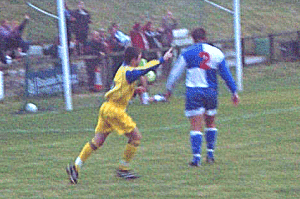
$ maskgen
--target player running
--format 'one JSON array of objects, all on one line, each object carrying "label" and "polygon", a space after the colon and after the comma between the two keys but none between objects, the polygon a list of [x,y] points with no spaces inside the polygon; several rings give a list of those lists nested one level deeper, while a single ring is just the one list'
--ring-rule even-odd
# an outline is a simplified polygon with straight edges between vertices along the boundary
[{"label": "player running", "polygon": [[167,92],[165,96],[168,99],[171,95],[176,82],[186,68],[186,94],[185,115],[189,118],[191,127],[190,134],[190,139],[193,158],[189,165],[192,166],[199,166],[201,163],[201,153],[203,122],[205,122],[205,136],[207,147],[207,152],[206,161],[213,164],[215,160],[214,153],[217,137],[217,130],[215,122],[215,116],[217,112],[218,100],[218,86],[217,73],[221,76],[232,94],[232,98],[233,104],[237,106],[239,102],[239,98],[237,92],[235,82],[227,66],[224,55],[221,50],[209,44],[205,43],[206,37],[206,31],[202,28],[197,28],[192,31],[192,37],[195,43],[195,44],[189,47],[180,55],[172,69],[168,78],[166,85]]},{"label": "player running", "polygon": [[114,87],[105,94],[106,102],[104,102],[100,108],[99,113],[98,123],[95,129],[95,136],[90,142],[86,143],[76,160],[74,165],[68,165],[66,169],[72,184],[78,184],[78,174],[81,168],[84,163],[92,153],[94,151],[101,147],[110,133],[115,130],[117,131],[119,135],[124,135],[128,138],[128,142],[126,146],[122,160],[117,171],[118,176],[125,179],[133,179],[139,176],[129,170],[129,164],[133,158],[140,144],[141,134],[136,126],[136,124],[126,112],[126,108],[134,93],[136,80],[150,71],[158,68],[160,64],[172,57],[171,49],[165,53],[163,57],[158,60],[153,60],[149,62],[143,67],[138,67],[141,60],[142,53],[138,48],[128,47],[125,51],[125,55],[124,62],[117,72],[114,79]]}]

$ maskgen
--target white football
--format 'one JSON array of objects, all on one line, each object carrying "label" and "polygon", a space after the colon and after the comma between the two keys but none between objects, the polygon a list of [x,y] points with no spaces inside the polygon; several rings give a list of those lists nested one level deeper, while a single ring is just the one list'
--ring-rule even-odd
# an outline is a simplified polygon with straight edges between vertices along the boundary
[{"label": "white football", "polygon": [[37,113],[38,109],[36,105],[32,103],[27,103],[25,109],[26,111],[35,113],[36,111]]}]

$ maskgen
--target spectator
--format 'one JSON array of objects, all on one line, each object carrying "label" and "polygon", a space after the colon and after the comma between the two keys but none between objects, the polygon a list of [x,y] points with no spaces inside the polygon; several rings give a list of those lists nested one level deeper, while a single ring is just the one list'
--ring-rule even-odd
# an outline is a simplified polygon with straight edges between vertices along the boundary
[{"label": "spectator", "polygon": [[104,46],[105,47],[104,50],[105,48],[105,53],[108,53],[109,51],[109,42],[108,42],[106,33],[105,29],[101,28],[99,30],[99,38],[101,42]]},{"label": "spectator", "polygon": [[[46,55],[50,55],[53,60],[53,65],[55,70],[54,71],[58,74],[62,74],[63,70],[62,57],[62,49],[60,41],[60,37],[58,36],[57,35],[54,39],[53,44],[45,48],[43,48],[43,54]],[[70,64],[70,74],[77,74],[77,66],[71,63]]]},{"label": "spectator", "polygon": [[[105,90],[108,90],[110,88],[109,75],[108,77],[109,71],[109,58],[108,56],[104,56],[102,60],[101,58],[102,71],[101,71],[103,86]],[[110,52],[109,49],[109,42],[107,38],[106,31],[102,28],[100,28],[99,31],[100,37],[100,41],[103,45],[104,46],[105,54],[108,54]]]},{"label": "spectator", "polygon": [[83,1],[79,1],[78,4],[78,9],[74,11],[72,15],[74,18],[74,31],[76,39],[76,50],[78,55],[81,55],[82,53],[83,47],[80,47],[85,45],[88,38],[89,28],[89,24],[92,23],[91,18],[89,13],[85,8],[84,2]]},{"label": "spectator", "polygon": [[5,41],[4,38],[0,37],[0,61],[4,64],[8,64],[6,57],[4,42]]},{"label": "spectator", "polygon": [[22,34],[25,27],[29,19],[29,15],[25,15],[25,19],[19,26],[19,22],[15,21],[14,21],[10,24],[8,20],[5,19],[1,21],[0,32],[1,47],[0,48],[0,58],[2,63],[7,64],[6,53],[8,50],[12,51],[11,56],[13,58],[15,58],[15,52],[18,48],[22,48],[22,53],[26,53],[28,51],[29,47],[29,42],[23,40],[22,38]]},{"label": "spectator", "polygon": [[4,19],[1,22],[0,31],[0,35],[3,40],[3,44],[4,48],[5,49],[9,48],[7,47],[8,45],[8,40],[9,40],[11,36],[12,28],[8,20]]},{"label": "spectator", "polygon": [[62,70],[62,63],[60,57],[60,41],[59,36],[56,36],[53,42],[53,44],[48,47],[43,49],[43,54],[46,55],[50,55],[53,60],[53,64],[55,68],[59,68],[61,72]]},{"label": "spectator", "polygon": [[153,53],[151,52],[149,52],[149,43],[143,31],[142,30],[142,26],[141,28],[140,23],[135,23],[131,32],[130,31],[130,35],[132,42],[132,46],[135,47],[136,47],[142,50],[142,57],[148,60],[152,59],[156,59],[157,57],[155,52],[153,56]]},{"label": "spectator", "polygon": [[129,36],[125,34],[121,31],[119,29],[119,25],[117,23],[113,23],[111,27],[113,27],[111,28],[115,30],[113,30],[115,33],[115,35],[114,35],[116,39],[120,42],[122,46],[126,47],[131,45],[131,41]]},{"label": "spectator", "polygon": [[70,44],[72,39],[72,34],[74,30],[74,21],[76,20],[73,16],[73,12],[71,11],[67,5],[66,1],[65,3],[65,16],[66,20],[67,36],[67,40],[69,48],[70,48]]},{"label": "spectator", "polygon": [[141,27],[139,23],[135,23],[131,31],[130,30],[130,35],[133,48],[134,47],[136,47],[140,49],[146,51],[144,50],[149,50],[149,44],[144,33],[143,32]]},{"label": "spectator", "polygon": [[93,31],[91,35],[91,40],[86,43],[85,48],[85,54],[88,55],[94,55],[98,58],[88,59],[85,60],[86,66],[86,70],[88,77],[88,87],[89,91],[94,92],[96,92],[99,91],[94,88],[95,76],[95,70],[97,66],[98,68],[101,62],[104,57],[106,50],[107,46],[105,46],[105,42],[104,44],[101,39],[100,34],[98,31]]},{"label": "spectator", "polygon": [[112,52],[117,52],[124,51],[125,49],[125,48],[122,44],[115,36],[115,34],[117,30],[115,28],[111,27],[108,30],[108,34],[109,34],[107,38],[108,45],[109,47],[109,51]]},{"label": "spectator", "polygon": [[[178,24],[171,11],[167,10],[167,12],[165,16],[163,16],[161,24],[161,27],[159,32],[161,33],[161,42],[163,47],[170,47],[173,41],[173,34],[172,30],[176,28]],[[163,63],[162,72],[162,78],[163,78],[167,77],[171,68],[171,64],[172,60],[169,60]]]},{"label": "spectator", "polygon": [[161,48],[162,46],[163,45],[159,42],[161,35],[159,32],[154,30],[152,22],[148,21],[143,27],[142,29],[146,37],[149,44],[150,49],[157,48]]},{"label": "spectator", "polygon": [[178,24],[176,19],[174,17],[171,11],[167,10],[167,14],[162,19],[162,25],[161,23],[163,36],[162,41],[162,43],[164,47],[167,46],[167,47],[171,46],[171,44],[173,40],[173,35],[172,30],[176,28]]},{"label": "spectator", "polygon": [[[162,48],[162,45],[159,40],[160,40],[161,36],[159,32],[155,31],[152,25],[152,22],[148,21],[144,26],[142,29],[144,34],[145,35],[147,40],[149,44],[149,48],[152,49]],[[148,57],[151,61],[153,59],[157,59],[158,57],[157,52],[150,52],[148,53]]]},{"label": "spectator", "polygon": [[4,19],[1,21],[0,32],[0,58],[2,63],[7,64],[6,53],[7,46],[8,42],[7,42],[10,35],[11,29],[11,27],[8,20]]},{"label": "spectator", "polygon": [[22,40],[22,36],[24,29],[30,18],[27,14],[26,16],[25,14],[23,22],[20,25],[18,21],[13,21],[11,25],[12,30],[11,31],[10,37],[8,39],[8,46],[7,44],[8,49],[13,50],[13,51],[19,48],[23,49],[22,50],[22,53],[26,53],[29,49],[29,46],[30,42]]},{"label": "spectator", "polygon": [[[109,53],[113,53],[110,57],[111,62],[112,60],[112,64],[108,71],[107,84],[111,85],[112,82],[115,75],[117,71],[121,65],[123,61],[123,54],[119,52],[121,52],[125,50],[125,48],[122,44],[115,36],[117,29],[110,27],[108,30],[109,35],[107,39],[108,45]],[[105,89],[107,90],[111,89],[109,87],[111,86],[109,86]]]}]

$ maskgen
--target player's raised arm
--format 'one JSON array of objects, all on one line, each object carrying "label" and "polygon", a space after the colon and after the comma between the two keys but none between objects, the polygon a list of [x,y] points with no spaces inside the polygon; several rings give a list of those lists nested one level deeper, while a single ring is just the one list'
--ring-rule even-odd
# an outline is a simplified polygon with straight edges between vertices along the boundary
[{"label": "player's raised arm", "polygon": [[161,64],[165,61],[169,59],[173,56],[172,52],[173,48],[171,48],[164,54],[163,58],[162,56],[159,60],[154,60],[150,61],[143,67],[138,67],[138,64],[135,64],[140,62],[140,58],[136,60],[134,58],[133,62],[135,62],[130,64],[136,66],[136,69],[129,71],[126,72],[126,78],[129,84],[135,81],[142,76],[146,74],[150,71],[152,71],[156,70],[159,66]]},{"label": "player's raised arm", "polygon": [[175,64],[171,70],[171,71],[167,80],[166,87],[167,92],[165,94],[166,99],[168,100],[168,99],[172,94],[172,92],[174,88],[177,81],[183,72],[186,66],[187,65],[185,60],[183,56],[181,54],[177,60],[176,60]]}]

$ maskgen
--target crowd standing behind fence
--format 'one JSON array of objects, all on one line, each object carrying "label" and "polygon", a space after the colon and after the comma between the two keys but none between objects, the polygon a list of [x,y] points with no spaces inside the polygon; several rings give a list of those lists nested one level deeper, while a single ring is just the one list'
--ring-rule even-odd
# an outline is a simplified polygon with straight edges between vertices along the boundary
[{"label": "crowd standing behind fence", "polygon": [[74,17],[73,26],[74,26],[73,30],[76,37],[76,51],[78,55],[81,55],[83,52],[84,45],[86,45],[86,42],[88,38],[89,30],[89,24],[92,23],[90,14],[88,13],[90,12],[85,9],[84,1],[79,1],[78,5],[78,9],[77,9],[69,14]]},{"label": "crowd standing behind fence", "polygon": [[[94,69],[100,65],[92,64],[90,63],[101,62],[102,68],[102,73],[107,73],[102,77],[106,77],[105,85],[105,89],[108,90],[116,72],[122,63],[123,56],[121,52],[123,52],[127,46],[137,46],[143,50],[143,57],[148,60],[157,58],[157,52],[147,52],[150,49],[165,47],[169,47],[171,45],[166,40],[170,41],[171,26],[169,20],[174,20],[173,16],[170,11],[163,17],[161,26],[156,31],[152,25],[154,23],[145,17],[133,26],[133,31],[138,30],[138,34],[132,34],[128,35],[120,30],[119,24],[115,22],[110,25],[106,33],[102,27],[97,30],[91,30],[88,24],[92,23],[90,12],[86,9],[83,1],[78,1],[77,9],[72,10],[65,2],[65,12],[67,31],[67,38],[70,56],[94,55],[99,57],[98,58],[88,59],[84,59],[88,78],[87,79],[88,88],[90,91],[94,91],[92,84],[95,76]],[[28,22],[29,16],[25,14],[25,20],[18,28],[16,24],[10,24],[7,20],[3,20],[0,28],[1,38],[0,36],[1,42],[0,54],[2,63],[6,64],[11,62],[10,58],[14,59],[16,56],[11,56],[14,51],[9,52],[8,44],[12,46],[16,49],[20,47],[22,52],[27,52],[29,48],[29,43],[23,41],[21,36],[25,26]],[[50,55],[57,60],[59,56],[58,48],[59,42],[56,37],[52,40],[56,41],[51,45],[51,49],[48,48],[44,49],[44,55]],[[101,28],[102,42],[92,42],[94,39],[94,33],[98,31]],[[13,33],[17,33],[18,37],[13,41],[9,38]],[[55,60],[54,65],[55,67],[62,62]],[[98,52],[93,52],[97,49],[101,49],[102,53]],[[110,54],[110,59],[108,60],[106,55]],[[102,46],[104,42],[106,46]],[[141,36],[140,38],[135,35]]]},{"label": "crowd standing behind fence", "polygon": [[[109,89],[115,73],[122,63],[122,53],[126,47],[135,45],[135,40],[130,33],[128,35],[120,30],[118,23],[112,23],[106,32],[103,28],[92,30],[88,29],[91,22],[91,17],[88,11],[84,9],[84,3],[80,0],[78,4],[78,9],[72,10],[66,4],[66,13],[67,26],[68,44],[70,48],[71,61],[81,59],[86,61],[85,65],[89,78],[86,79],[89,90],[93,91],[91,84],[94,76],[94,72],[93,67],[89,68],[89,58],[80,57],[81,51],[86,55],[94,55],[87,51],[83,51],[85,46],[89,46],[87,41],[91,41],[91,37],[87,37],[88,33],[98,30],[101,34],[101,39],[105,44],[105,57],[100,52],[101,57],[97,58],[100,62],[102,78],[105,90]],[[299,32],[291,32],[268,35],[261,38],[257,37],[253,38],[242,38],[243,58],[243,66],[253,62],[247,62],[247,54],[252,56],[259,55],[264,57],[263,61],[267,61],[270,63],[281,60],[294,60],[299,58],[299,48],[295,47],[299,42]],[[157,24],[151,17],[144,17],[142,21],[139,17],[137,22],[133,22],[133,27],[136,28],[138,23],[142,36],[142,41],[145,42],[144,49],[144,58],[151,59],[157,57],[157,54],[162,54],[167,47],[171,45],[173,39],[172,30],[178,28],[178,21],[173,15],[171,11],[166,10],[166,15],[162,16],[160,26],[154,29],[153,24]],[[22,33],[29,20],[29,16],[25,14],[23,23],[18,26],[17,23],[5,19],[1,21],[0,34],[1,45],[0,46],[0,57],[3,64],[10,63],[13,57],[13,63],[17,60],[18,56],[23,54],[29,49],[29,43],[22,39]],[[81,39],[76,33],[76,13],[83,14],[86,19],[84,23],[85,31],[83,31],[85,35],[82,41],[82,51],[78,50]],[[17,42],[9,42],[13,48],[9,49],[7,47],[6,33],[13,33],[12,29],[19,30]],[[162,73],[162,77],[166,77],[169,73],[170,67],[164,65]],[[213,42],[224,44],[232,43],[231,40]],[[74,50],[71,43],[77,44]],[[164,64],[171,66],[171,63],[165,62]],[[2,65],[1,69],[10,67]],[[77,25],[82,25],[83,22],[77,22]],[[297,33],[296,37],[292,40],[293,36]],[[96,49],[101,47],[94,46]],[[280,39],[284,37],[287,39]]]},{"label": "crowd standing behind fence", "polygon": [[16,51],[18,51],[19,55],[24,55],[29,49],[29,42],[23,40],[22,36],[24,29],[28,22],[30,18],[28,15],[24,15],[24,19],[22,23],[18,24],[20,23],[16,20],[10,21],[6,19],[1,20],[0,33],[0,58],[1,62],[5,64],[9,64],[10,59],[14,59],[18,57]]}]

